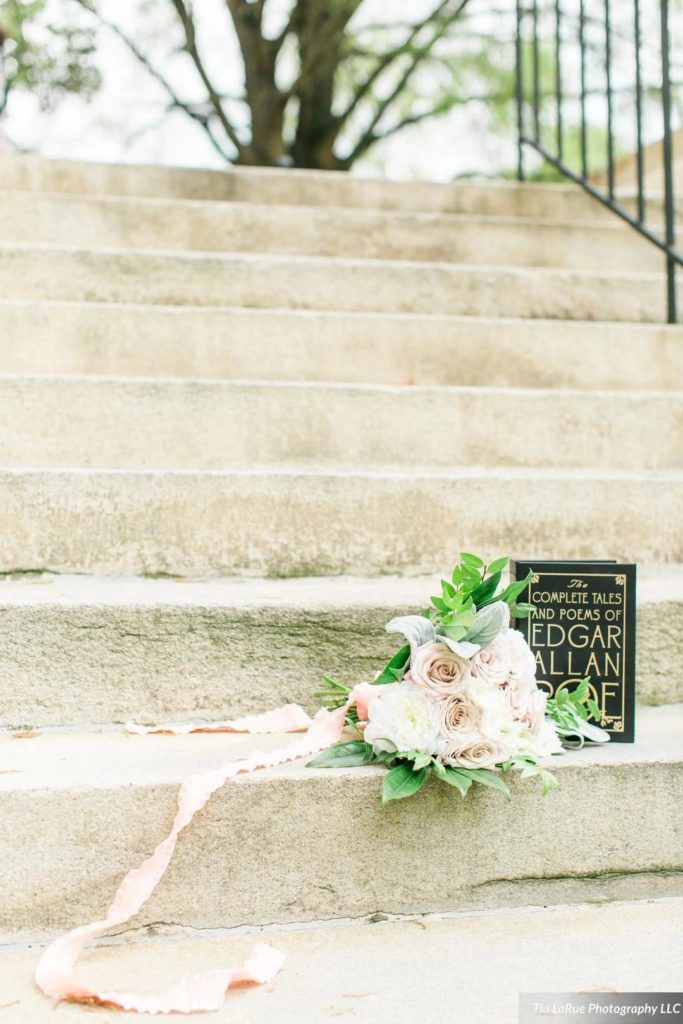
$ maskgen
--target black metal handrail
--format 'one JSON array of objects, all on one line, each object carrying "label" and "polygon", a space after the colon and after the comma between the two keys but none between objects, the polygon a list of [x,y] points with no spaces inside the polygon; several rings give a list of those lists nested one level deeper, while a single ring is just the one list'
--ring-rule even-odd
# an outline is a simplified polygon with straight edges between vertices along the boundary
[{"label": "black metal handrail", "polygon": [[[575,24],[560,0],[516,0],[516,87],[518,150],[517,172],[519,180],[525,179],[524,158],[525,147],[531,148],[560,173],[573,181],[629,224],[664,253],[666,268],[666,305],[668,322],[677,323],[676,269],[683,264],[683,252],[676,247],[672,128],[672,98],[669,0],[659,0],[661,59],[661,80],[657,92],[661,93],[664,219],[663,232],[647,223],[643,129],[643,95],[641,0],[632,0],[632,26],[635,57],[633,83],[635,106],[636,170],[637,186],[635,215],[616,197],[613,56],[614,30],[612,4],[617,0],[601,0],[599,18],[601,26],[606,138],[606,191],[590,178],[587,118],[587,19],[585,0],[579,0]],[[569,32],[569,40],[577,47],[580,64],[578,94],[580,117],[580,168],[573,168],[568,164],[565,149],[565,111],[566,93],[562,65]],[[549,44],[554,50],[554,101],[555,105],[554,148],[549,145],[542,129],[541,106],[542,40],[539,31],[541,16],[547,13],[554,19],[554,30]],[[590,5],[592,23],[599,5],[597,1]],[[527,85],[525,64],[530,63],[530,81]],[[531,131],[527,130],[528,110],[531,114]],[[525,61],[527,44],[530,48],[530,62]]]}]

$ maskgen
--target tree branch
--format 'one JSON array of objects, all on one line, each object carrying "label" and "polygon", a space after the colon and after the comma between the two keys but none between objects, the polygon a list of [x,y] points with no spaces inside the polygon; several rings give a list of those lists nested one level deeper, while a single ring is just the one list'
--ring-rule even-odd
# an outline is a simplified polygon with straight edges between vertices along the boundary
[{"label": "tree branch", "polygon": [[[352,162],[371,145],[377,140],[374,130],[385,112],[403,91],[422,60],[430,53],[434,46],[443,36],[450,26],[459,16],[469,0],[459,0],[458,7],[434,30],[426,43],[416,49],[404,72],[393,89],[386,98],[379,102],[374,115],[365,131],[354,148],[349,158]],[[444,8],[443,0],[439,9]]]},{"label": "tree branch", "polygon": [[136,43],[114,23],[105,18],[101,13],[95,10],[87,0],[73,0],[91,14],[95,16],[101,24],[119,38],[142,66],[163,88],[170,100],[170,107],[181,110],[202,126],[215,149],[226,162],[231,162],[232,157],[220,143],[211,129],[207,115],[199,112],[190,104],[180,99],[174,89],[165,77],[151,62],[144,52],[140,50]]},{"label": "tree branch", "polygon": [[367,95],[378,78],[391,64],[409,48],[419,33],[445,10],[453,0],[441,0],[437,7],[425,18],[412,26],[408,35],[399,46],[389,51],[380,58],[375,68],[360,86],[344,111],[339,115],[338,122],[340,127],[345,123],[355,110],[362,99]]},{"label": "tree branch", "polygon": [[224,111],[220,98],[207,73],[197,48],[196,31],[191,8],[186,6],[183,0],[171,0],[173,6],[183,27],[186,42],[185,49],[191,58],[204,85],[216,115],[223,129],[237,151],[238,155],[242,152],[243,146],[233,126]]}]

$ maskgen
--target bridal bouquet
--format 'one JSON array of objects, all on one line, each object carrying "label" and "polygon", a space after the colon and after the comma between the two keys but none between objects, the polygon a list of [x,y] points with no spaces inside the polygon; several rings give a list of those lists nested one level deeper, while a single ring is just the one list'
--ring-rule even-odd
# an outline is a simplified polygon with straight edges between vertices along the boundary
[{"label": "bridal bouquet", "polygon": [[[229,988],[269,982],[282,967],[283,953],[260,942],[242,968],[205,971],[181,980],[152,996],[87,987],[74,973],[75,962],[86,943],[131,920],[154,892],[170,861],[179,835],[224,783],[249,773],[318,754],[309,764],[320,768],[378,764],[388,767],[383,786],[383,802],[417,793],[430,773],[465,795],[473,784],[489,785],[510,796],[504,775],[519,770],[522,776],[539,775],[544,793],[558,783],[538,761],[560,750],[560,737],[574,744],[610,738],[587,721],[600,713],[588,696],[588,679],[571,692],[561,688],[550,701],[535,683],[535,659],[520,633],[510,627],[510,619],[528,615],[533,607],[517,601],[530,580],[517,581],[500,590],[506,558],[487,564],[472,554],[462,554],[460,563],[422,614],[393,619],[386,628],[407,640],[373,681],[349,688],[328,678],[321,708],[312,720],[300,707],[291,704],[260,715],[206,725],[127,726],[129,733],[172,732],[304,733],[294,742],[193,774],[181,787],[172,828],[146,859],[123,878],[104,919],[73,929],[53,942],[43,953],[35,974],[37,987],[50,998],[145,1013],[197,1012],[220,1009]],[[344,730],[352,730],[351,738],[343,740]]]},{"label": "bridal bouquet", "polygon": [[599,707],[588,697],[588,678],[572,691],[560,689],[552,701],[537,685],[535,658],[520,631],[510,627],[510,620],[532,614],[534,606],[517,601],[529,583],[529,577],[500,589],[508,558],[498,559],[487,565],[476,555],[464,553],[449,580],[441,580],[441,595],[432,597],[430,607],[420,614],[391,619],[386,631],[402,634],[406,641],[372,683],[362,683],[352,689],[329,678],[319,695],[327,708],[348,707],[347,724],[353,737],[335,744],[308,763],[312,767],[341,767],[381,764],[389,769],[383,780],[383,803],[412,795],[422,787],[430,773],[465,796],[473,784],[489,786],[511,795],[504,777],[515,770],[524,778],[539,775],[544,794],[558,785],[556,778],[538,762],[562,750],[562,740],[604,742],[610,736],[587,722],[590,717],[600,720]]}]

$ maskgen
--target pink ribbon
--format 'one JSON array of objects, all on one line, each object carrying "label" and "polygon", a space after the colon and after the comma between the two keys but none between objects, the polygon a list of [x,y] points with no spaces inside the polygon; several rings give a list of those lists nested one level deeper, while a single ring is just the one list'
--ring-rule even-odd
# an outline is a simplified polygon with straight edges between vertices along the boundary
[{"label": "pink ribbon", "polygon": [[103,920],[74,929],[51,944],[42,955],[35,974],[36,984],[44,994],[58,1001],[70,1001],[152,1014],[177,1012],[188,1013],[221,1009],[229,988],[266,983],[276,976],[286,955],[263,942],[255,946],[249,959],[242,967],[202,972],[183,979],[155,995],[145,996],[125,992],[99,991],[80,984],[73,977],[75,964],[84,946],[113,927],[124,924],[137,914],[156,888],[171,860],[179,834],[211,797],[227,781],[256,770],[311,756],[338,740],[343,730],[348,705],[332,712],[321,709],[312,720],[295,704],[259,715],[208,726],[169,725],[152,728],[128,727],[129,731],[185,734],[192,731],[271,732],[292,732],[307,729],[306,734],[286,748],[268,752],[255,752],[243,760],[225,763],[219,768],[190,777],[182,784],[178,794],[176,814],[170,832],[143,863],[125,876]]}]

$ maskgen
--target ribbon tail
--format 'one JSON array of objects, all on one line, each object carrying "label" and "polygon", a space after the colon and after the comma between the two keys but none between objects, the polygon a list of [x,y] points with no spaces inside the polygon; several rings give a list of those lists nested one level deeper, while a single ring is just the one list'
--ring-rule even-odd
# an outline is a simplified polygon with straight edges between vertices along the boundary
[{"label": "ribbon tail", "polygon": [[[104,920],[76,928],[52,943],[44,952],[37,967],[35,978],[38,988],[46,995],[58,1001],[70,1001],[151,1014],[179,1012],[188,1013],[219,1009],[223,1005],[226,993],[232,987],[269,982],[280,971],[285,954],[265,944],[256,944],[247,963],[242,968],[205,972],[183,979],[161,992],[150,996],[121,992],[99,991],[80,984],[73,977],[74,966],[84,946],[113,927],[125,924],[136,915],[155,890],[170,863],[180,833],[212,796],[227,781],[251,772],[313,755],[338,740],[343,730],[347,706],[332,712],[321,709],[309,723],[308,732],[287,747],[275,751],[254,753],[244,760],[226,763],[217,769],[192,776],[183,783],[178,794],[176,812],[171,830],[142,865],[129,871],[119,886]],[[238,720],[240,731],[257,732],[264,723],[272,728],[274,720],[300,727],[302,711],[293,704],[264,715]]]}]

